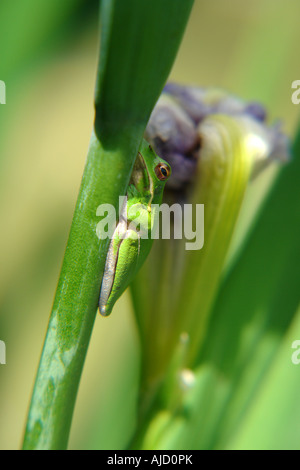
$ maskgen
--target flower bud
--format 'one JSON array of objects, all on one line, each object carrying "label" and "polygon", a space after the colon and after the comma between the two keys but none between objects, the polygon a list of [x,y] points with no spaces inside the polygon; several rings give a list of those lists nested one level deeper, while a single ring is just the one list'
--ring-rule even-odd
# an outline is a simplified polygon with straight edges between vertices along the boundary
[{"label": "flower bud", "polygon": [[288,140],[281,130],[281,124],[278,122],[271,126],[266,125],[266,112],[263,106],[256,102],[246,103],[241,99],[216,88],[204,88],[189,86],[184,86],[171,83],[166,85],[152,113],[145,132],[145,138],[151,143],[158,154],[169,162],[172,168],[172,175],[166,186],[168,190],[184,191],[193,180],[198,159],[201,158],[201,139],[199,133],[199,127],[206,118],[216,114],[220,114],[234,117],[248,128],[249,134],[259,135],[264,143],[264,150],[259,155],[253,167],[253,172],[252,176],[256,176],[260,170],[275,160],[285,163],[289,158],[289,149]]}]

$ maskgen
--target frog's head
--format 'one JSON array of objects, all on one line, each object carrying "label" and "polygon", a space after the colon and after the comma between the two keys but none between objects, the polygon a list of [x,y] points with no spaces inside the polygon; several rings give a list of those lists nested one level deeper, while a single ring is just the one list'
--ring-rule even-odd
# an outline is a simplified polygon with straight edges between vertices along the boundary
[{"label": "frog's head", "polygon": [[135,162],[130,183],[133,184],[139,193],[143,194],[147,193],[151,195],[151,200],[156,196],[161,196],[166,182],[169,178],[171,174],[171,168],[169,164],[158,156],[146,140],[143,140],[142,144]]}]

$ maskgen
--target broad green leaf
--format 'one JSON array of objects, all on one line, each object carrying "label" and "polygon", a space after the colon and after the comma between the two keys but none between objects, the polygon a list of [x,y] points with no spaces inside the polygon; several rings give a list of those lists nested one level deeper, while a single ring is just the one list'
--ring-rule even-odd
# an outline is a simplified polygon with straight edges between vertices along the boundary
[{"label": "broad green leaf", "polygon": [[64,449],[67,445],[74,405],[86,353],[96,313],[101,281],[107,249],[108,240],[98,240],[95,229],[97,224],[96,210],[100,204],[111,203],[117,209],[119,195],[124,195],[147,120],[168,75],[181,39],[193,1],[169,0],[156,0],[141,2],[137,0],[102,0],[102,38],[100,54],[99,72],[96,85],[96,113],[95,132],[92,137],[58,286],[30,407],[24,443],[25,449]]},{"label": "broad green leaf", "polygon": [[[292,346],[294,342],[300,340],[300,312],[299,308],[293,322],[286,335],[281,342],[278,352],[274,356],[272,364],[268,372],[264,377],[259,391],[253,403],[249,408],[242,425],[238,429],[226,445],[227,448],[242,449],[269,449],[276,450],[281,449],[300,450],[300,417],[299,394],[300,381],[299,366],[298,362],[299,358],[298,352]],[[295,352],[296,364],[291,358]]]}]

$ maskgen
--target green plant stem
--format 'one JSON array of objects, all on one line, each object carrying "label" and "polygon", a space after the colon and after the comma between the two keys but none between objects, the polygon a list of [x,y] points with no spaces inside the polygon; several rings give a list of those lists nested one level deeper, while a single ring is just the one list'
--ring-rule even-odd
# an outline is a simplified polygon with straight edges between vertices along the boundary
[{"label": "green plant stem", "polygon": [[[99,256],[99,243],[95,231],[95,207],[101,199],[101,168],[105,163],[107,155],[105,151],[101,149],[98,141],[94,138],[91,143],[67,247],[41,359],[32,399],[25,436],[24,449],[39,448],[45,449],[66,448],[68,436],[77,390],[95,316],[100,283],[99,272],[104,259]],[[104,251],[104,245],[100,252]]]},{"label": "green plant stem", "polygon": [[[149,430],[156,419],[158,409],[176,414],[181,405],[180,374],[184,369],[193,369],[205,334],[210,313],[218,287],[224,263],[238,214],[257,154],[256,140],[248,137],[252,131],[251,124],[247,127],[236,118],[224,115],[214,115],[205,119],[199,128],[202,144],[195,185],[190,188],[189,201],[192,205],[205,204],[204,248],[197,251],[185,251],[185,240],[159,240],[155,251],[151,253],[147,263],[132,284],[133,303],[137,311],[138,324],[143,338],[143,367],[142,386],[140,395],[139,428],[133,439],[132,448],[137,448],[143,442],[149,442],[148,437]],[[150,286],[148,300],[145,286]],[[177,282],[180,271],[181,282]]]}]

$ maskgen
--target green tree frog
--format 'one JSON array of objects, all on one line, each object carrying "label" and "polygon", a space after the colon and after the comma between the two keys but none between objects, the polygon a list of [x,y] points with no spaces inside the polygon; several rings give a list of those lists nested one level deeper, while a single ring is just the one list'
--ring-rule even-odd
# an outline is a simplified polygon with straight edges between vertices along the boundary
[{"label": "green tree frog", "polygon": [[156,229],[158,214],[165,184],[171,173],[171,169],[168,163],[158,157],[147,141],[143,140],[136,159],[118,222],[111,239],[107,255],[100,293],[99,304],[99,311],[104,316],[109,316],[115,303],[131,282],[144,262],[150,251],[153,240],[153,234]]}]

